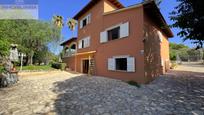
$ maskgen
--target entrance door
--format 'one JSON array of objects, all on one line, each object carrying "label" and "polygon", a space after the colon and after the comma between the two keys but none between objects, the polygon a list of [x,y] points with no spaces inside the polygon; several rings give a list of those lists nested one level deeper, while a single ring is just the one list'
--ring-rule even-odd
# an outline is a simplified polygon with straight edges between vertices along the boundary
[{"label": "entrance door", "polygon": [[89,70],[89,60],[83,60],[82,63],[82,68],[83,66],[82,70],[83,68],[83,73],[88,74]]}]

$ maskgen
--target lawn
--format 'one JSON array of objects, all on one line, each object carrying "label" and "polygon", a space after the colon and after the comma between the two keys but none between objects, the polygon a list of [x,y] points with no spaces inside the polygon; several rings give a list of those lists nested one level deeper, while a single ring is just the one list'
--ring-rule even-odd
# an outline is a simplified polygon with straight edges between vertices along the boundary
[{"label": "lawn", "polygon": [[[52,65],[47,65],[39,66],[33,65],[31,66],[24,66],[23,65],[22,70],[26,70],[37,71],[43,71],[41,70],[45,71],[52,70],[56,70],[50,66]],[[17,67],[17,70],[20,70],[20,67]]]}]

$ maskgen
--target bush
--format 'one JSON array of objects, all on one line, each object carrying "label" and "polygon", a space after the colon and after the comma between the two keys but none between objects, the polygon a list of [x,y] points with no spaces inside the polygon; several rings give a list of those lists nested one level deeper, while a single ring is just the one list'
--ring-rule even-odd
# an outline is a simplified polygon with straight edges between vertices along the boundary
[{"label": "bush", "polygon": [[171,65],[170,69],[174,69],[179,65],[175,62],[172,62]]},{"label": "bush", "polygon": [[56,68],[54,69],[58,69],[65,70],[66,64],[67,63],[52,63],[51,67]]},{"label": "bush", "polygon": [[1,74],[4,70],[4,67],[0,65],[0,72]]},{"label": "bush", "polygon": [[135,86],[139,88],[141,87],[137,82],[133,81],[128,81],[127,83],[130,85]]}]

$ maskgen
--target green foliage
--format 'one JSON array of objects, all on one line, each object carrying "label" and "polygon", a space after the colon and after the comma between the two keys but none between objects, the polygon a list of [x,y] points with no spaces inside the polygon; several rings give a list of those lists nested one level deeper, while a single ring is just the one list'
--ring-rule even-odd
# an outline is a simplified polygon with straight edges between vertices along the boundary
[{"label": "green foliage", "polygon": [[[35,54],[39,54],[38,56],[41,57],[43,56],[38,52],[50,52],[47,50],[45,50],[45,47],[47,47],[47,45],[51,43],[56,44],[61,38],[61,30],[60,28],[56,28],[51,22],[46,22],[35,20],[0,20],[0,52],[3,54],[0,54],[1,55],[6,55],[8,51],[8,47],[5,46],[10,46],[9,44],[13,43],[19,45],[18,48],[20,52],[27,54],[30,60],[34,55]],[[1,40],[3,39],[4,41]]]},{"label": "green foliage", "polygon": [[4,70],[3,66],[0,65],[0,72],[1,74]]},{"label": "green foliage", "polygon": [[172,61],[171,69],[175,69],[178,65],[177,63],[173,62]]},{"label": "green foliage", "polygon": [[187,57],[188,56],[187,52],[189,49],[189,47],[182,44],[170,43],[170,60],[176,60],[177,55],[179,54],[180,56]]},{"label": "green foliage", "polygon": [[71,31],[74,31],[76,27],[77,23],[77,21],[73,19],[69,19],[67,23],[68,26]]},{"label": "green foliage", "polygon": [[53,63],[51,66],[56,69],[58,69],[65,70],[66,64],[67,63]]},{"label": "green foliage", "polygon": [[181,30],[178,34],[179,36],[183,38],[184,42],[186,40],[190,40],[194,43],[197,44],[197,49],[203,47],[204,39],[204,17],[203,19],[204,13],[204,0],[178,0],[176,1],[180,3],[179,4],[171,14],[171,21],[172,19],[175,23],[171,26],[174,27],[176,27],[181,29]]},{"label": "green foliage", "polygon": [[141,87],[137,82],[133,81],[128,81],[127,83],[130,85],[135,86],[139,88]]},{"label": "green foliage", "polygon": [[9,42],[5,39],[1,39],[0,37],[0,57],[3,57],[8,55],[10,46]]},{"label": "green foliage", "polygon": [[190,47],[183,45],[185,44],[182,44],[170,43],[170,48],[176,50],[184,49],[188,49]]},{"label": "green foliage", "polygon": [[59,28],[62,28],[64,26],[63,17],[61,16],[56,16],[58,15],[52,17],[54,18],[52,19],[55,26]]},{"label": "green foliage", "polygon": [[[49,65],[41,66],[37,66],[31,65],[29,66],[24,66],[23,65],[22,70],[28,70],[35,71],[33,70],[38,71],[44,70],[42,71],[54,70],[54,68],[53,68]],[[17,70],[20,70],[20,68],[18,65]]]}]

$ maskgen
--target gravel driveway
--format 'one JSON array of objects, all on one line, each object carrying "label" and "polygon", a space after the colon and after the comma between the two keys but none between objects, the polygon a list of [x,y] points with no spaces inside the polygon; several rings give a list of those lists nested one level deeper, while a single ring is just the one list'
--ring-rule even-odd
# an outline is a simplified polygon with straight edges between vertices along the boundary
[{"label": "gravel driveway", "polygon": [[0,115],[8,115],[12,114],[19,115],[40,114],[51,115],[55,114],[64,115],[159,115],[204,115],[204,73],[198,73],[178,71],[171,71],[166,75],[157,79],[148,85],[143,85],[139,88],[132,86],[120,81],[99,77],[88,77],[77,74],[74,74],[63,72],[50,73],[46,75],[37,76],[29,77],[22,77],[20,83],[12,87],[4,89],[0,89]]}]

